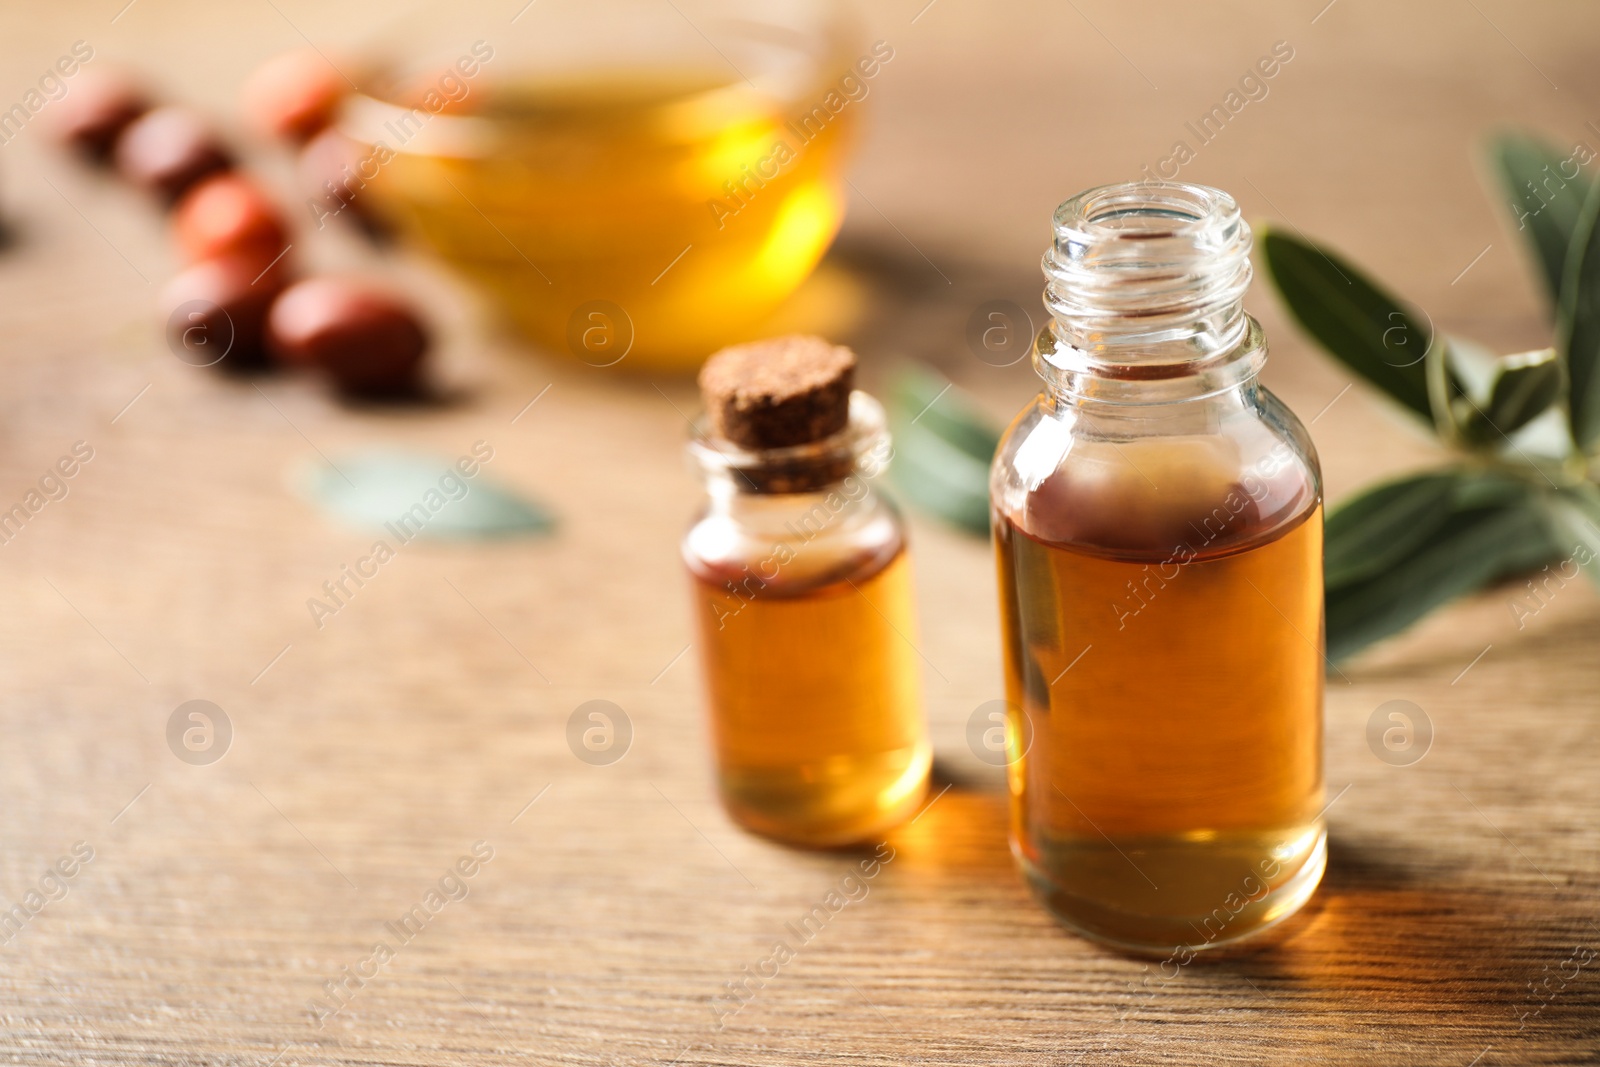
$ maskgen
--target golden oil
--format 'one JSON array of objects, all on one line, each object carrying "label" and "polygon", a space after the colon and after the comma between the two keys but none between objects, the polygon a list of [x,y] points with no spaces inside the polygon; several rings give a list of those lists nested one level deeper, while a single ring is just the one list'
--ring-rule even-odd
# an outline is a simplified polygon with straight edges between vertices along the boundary
[{"label": "golden oil", "polygon": [[[520,331],[547,351],[623,368],[691,368],[716,347],[746,335],[807,278],[837,233],[845,208],[842,168],[861,106],[855,102],[834,111],[816,105],[831,89],[823,80],[795,101],[764,93],[725,68],[622,68],[519,81],[502,77],[471,101],[469,114],[439,114],[396,150],[363,192],[391,224],[447,260],[491,295]],[[405,110],[369,101],[353,110],[368,142],[381,137],[384,114]]]},{"label": "golden oil", "polygon": [[855,572],[813,587],[791,588],[776,582],[755,588],[723,576],[695,578],[699,637],[721,792],[730,815],[758,833],[814,845],[832,845],[864,840],[905,820],[923,799],[930,757],[922,716],[920,665],[912,645],[915,635],[909,556],[901,549],[886,563],[869,561]]},{"label": "golden oil", "polygon": [[[717,410],[730,393],[711,394],[706,375],[729,366],[730,350],[712,358],[701,378],[712,412],[689,446],[707,486],[707,504],[684,538],[682,554],[691,579],[706,711],[721,796],[730,816],[750,830],[792,843],[817,847],[845,845],[877,837],[913,815],[924,796],[932,756],[924,717],[911,566],[902,516],[875,487],[891,452],[882,407],[863,393],[834,388],[849,378],[807,383],[812,392],[752,413],[749,406],[728,409],[729,418],[761,423],[751,440],[789,430],[804,443],[775,447],[736,446],[717,427]],[[839,412],[841,404],[849,408],[844,428],[820,438],[810,436],[819,411]],[[749,378],[769,388],[775,377]]]},{"label": "golden oil", "polygon": [[1297,911],[1314,892],[1326,864],[1322,762],[1323,615],[1321,487],[1316,454],[1304,426],[1258,382],[1266,340],[1241,305],[1251,277],[1249,230],[1227,193],[1194,185],[1137,183],[1090,190],[1062,204],[1054,218],[1055,240],[1044,261],[1051,321],[1035,341],[1035,365],[1047,387],[1007,430],[990,473],[1006,679],[1012,850],[1040,899],[1066,926],[1120,948],[1183,958],[1249,937]]},{"label": "golden oil", "polygon": [[1316,507],[1261,537],[1233,537],[1221,550],[1114,557],[1037,540],[1005,520],[997,528],[1005,640],[1008,700],[1027,721],[1010,726],[1032,742],[1024,760],[1013,765],[1019,858],[1053,910],[1103,939],[1128,946],[1206,946],[1237,940],[1300,906],[1322,870],[1321,513]]}]

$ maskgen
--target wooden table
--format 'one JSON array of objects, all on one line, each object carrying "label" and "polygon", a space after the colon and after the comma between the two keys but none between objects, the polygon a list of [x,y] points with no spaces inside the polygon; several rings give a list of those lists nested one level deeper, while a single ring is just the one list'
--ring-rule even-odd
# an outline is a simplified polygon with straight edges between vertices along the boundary
[{"label": "wooden table", "polygon": [[[128,194],[73,168],[30,127],[0,150],[10,244],[0,256],[0,507],[8,508],[80,440],[94,457],[2,550],[0,909],[56,887],[56,862],[75,872],[0,950],[0,1053],[15,1063],[190,1064],[1378,1063],[1592,1063],[1600,1045],[1597,598],[1574,583],[1519,630],[1503,589],[1470,599],[1345,668],[1328,686],[1327,749],[1332,857],[1324,889],[1274,948],[1180,968],[1120,957],[1060,931],[1028,897],[1006,851],[1002,783],[966,749],[967,717],[1000,688],[989,547],[922,520],[915,529],[928,698],[946,793],[891,840],[895,858],[736,1014],[717,999],[850,870],[854,857],[789,851],[735,830],[713,797],[676,539],[697,497],[679,454],[691,387],[533,358],[490,333],[461,289],[426,263],[379,262],[350,240],[319,235],[305,251],[325,266],[381,270],[420,294],[442,325],[441,366],[463,397],[436,411],[349,410],[300,381],[234,384],[179,364],[161,344],[151,294],[175,267],[157,218]],[[1081,186],[1137,176],[1281,39],[1295,57],[1181,174],[1232,189],[1249,210],[1333,242],[1428,309],[1436,323],[1511,350],[1547,343],[1522,251],[1473,171],[1478,136],[1514,122],[1600,146],[1599,12],[1579,4],[1300,2],[1275,8],[1021,3],[891,0],[864,17],[896,55],[877,82],[847,235],[818,285],[867,360],[869,384],[902,358],[938,363],[1002,416],[1031,395],[1030,374],[978,363],[961,340],[965,319],[983,299],[1035,300],[1050,208]],[[409,545],[319,630],[304,604],[372,539],[329,522],[290,488],[297,470],[378,441],[455,457],[481,439],[495,448],[484,475],[549,503],[562,525],[545,541]],[[244,70],[307,36],[328,48],[358,36],[368,14],[342,5],[100,0],[59,11],[34,5],[0,14],[5,105],[76,40],[163,73],[165,91],[227,109]],[[1259,285],[1250,302],[1277,344],[1267,379],[1314,427],[1332,499],[1381,474],[1430,461],[1431,447],[1307,346]],[[613,700],[632,721],[631,750],[608,767],[582,763],[567,746],[567,717],[589,699]],[[1427,757],[1408,767],[1380,762],[1365,739],[1374,709],[1397,698],[1422,707],[1435,733]],[[190,766],[168,749],[168,717],[194,698],[220,705],[234,732],[225,758]],[[390,929],[441,884],[458,894],[408,932]],[[508,32],[537,32],[536,7]]]}]

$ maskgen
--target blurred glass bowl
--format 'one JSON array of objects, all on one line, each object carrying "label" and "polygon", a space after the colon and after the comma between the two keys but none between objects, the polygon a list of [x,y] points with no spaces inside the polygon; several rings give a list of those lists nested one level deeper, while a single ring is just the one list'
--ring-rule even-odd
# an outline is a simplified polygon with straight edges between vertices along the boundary
[{"label": "blurred glass bowl", "polygon": [[600,0],[546,3],[449,6],[444,12],[402,21],[372,50],[361,94],[348,101],[337,126],[360,147],[358,198],[407,237],[442,256],[485,290],[521,332],[544,348],[591,363],[650,369],[690,369],[721,345],[760,332],[761,321],[807,278],[837,233],[845,207],[842,168],[877,61],[869,49],[858,56],[833,5],[795,0]]}]

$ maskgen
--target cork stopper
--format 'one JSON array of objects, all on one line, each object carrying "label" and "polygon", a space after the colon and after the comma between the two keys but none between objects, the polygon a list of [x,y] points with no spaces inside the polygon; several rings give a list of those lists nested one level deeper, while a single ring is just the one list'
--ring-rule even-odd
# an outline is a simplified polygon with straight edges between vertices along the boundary
[{"label": "cork stopper", "polygon": [[812,336],[794,335],[729,347],[712,356],[700,371],[699,384],[713,433],[742,448],[752,451],[805,445],[843,431],[849,421],[849,407],[856,361],[852,350]]}]

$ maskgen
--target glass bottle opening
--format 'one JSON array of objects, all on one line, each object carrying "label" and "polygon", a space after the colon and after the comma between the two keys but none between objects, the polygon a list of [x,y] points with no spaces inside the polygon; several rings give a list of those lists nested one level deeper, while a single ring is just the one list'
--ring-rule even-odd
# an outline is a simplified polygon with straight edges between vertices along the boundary
[{"label": "glass bottle opening", "polygon": [[1047,280],[1045,302],[1052,319],[1035,344],[1036,366],[1048,380],[1054,371],[1091,373],[1111,378],[1160,379],[1194,374],[1256,351],[1249,319],[1241,303],[1250,283],[1252,234],[1232,196],[1219,190],[1187,183],[1127,183],[1090,189],[1061,204],[1053,218],[1054,240],[1042,263]]}]

